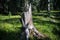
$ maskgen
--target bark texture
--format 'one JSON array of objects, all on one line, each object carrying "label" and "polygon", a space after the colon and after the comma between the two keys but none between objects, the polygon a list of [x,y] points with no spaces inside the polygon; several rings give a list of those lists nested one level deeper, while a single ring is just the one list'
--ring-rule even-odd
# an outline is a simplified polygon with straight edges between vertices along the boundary
[{"label": "bark texture", "polygon": [[[36,29],[33,24],[32,16],[31,5],[30,3],[26,2],[25,3],[25,8],[23,12],[22,18],[23,30],[22,35],[24,36],[25,36],[26,39],[24,40],[29,40],[30,34],[31,34],[36,37],[39,38],[44,38],[45,36],[36,30]],[[23,35],[23,34],[24,34],[25,35]]]}]

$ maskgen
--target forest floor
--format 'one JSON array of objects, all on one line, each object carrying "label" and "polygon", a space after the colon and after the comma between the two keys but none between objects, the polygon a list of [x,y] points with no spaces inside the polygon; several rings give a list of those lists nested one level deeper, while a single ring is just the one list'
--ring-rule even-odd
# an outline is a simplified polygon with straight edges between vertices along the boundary
[{"label": "forest floor", "polygon": [[[48,36],[50,39],[51,40],[60,40],[60,21],[59,16],[57,19],[53,17],[55,16],[47,17],[46,15],[44,16],[45,15],[41,16],[40,14],[34,14],[33,17],[34,26],[36,27],[38,31]],[[20,40],[20,33],[21,29],[20,29],[22,25],[19,19],[22,18],[18,15],[13,15],[9,16],[8,14],[8,16],[2,15],[0,15],[0,40]],[[32,40],[39,40],[37,39],[33,39],[32,37]],[[50,40],[48,39],[46,39],[48,40]]]}]

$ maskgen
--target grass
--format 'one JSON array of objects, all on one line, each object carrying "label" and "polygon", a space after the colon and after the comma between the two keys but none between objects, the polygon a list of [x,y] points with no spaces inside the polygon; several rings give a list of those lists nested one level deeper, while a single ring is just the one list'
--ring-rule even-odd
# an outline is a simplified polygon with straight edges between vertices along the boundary
[{"label": "grass", "polygon": [[[58,10],[52,10],[49,12],[60,12],[60,10],[56,11]],[[40,12],[47,12],[47,10],[40,10]]]},{"label": "grass", "polygon": [[[0,36],[1,40],[20,40],[20,32],[21,30],[20,29],[22,25],[21,24],[20,19],[19,21],[20,16],[19,15],[9,16],[0,15]],[[60,34],[60,24],[59,26],[60,23],[56,23],[49,20],[53,18],[51,18],[42,16],[33,16],[33,19],[34,25],[37,29],[38,31],[46,35],[52,40],[60,40],[59,36],[60,37],[59,35],[60,35],[59,32]],[[36,40],[38,39],[34,39],[32,40]],[[53,20],[55,20],[54,18]],[[58,20],[57,19],[57,21],[58,21]]]}]

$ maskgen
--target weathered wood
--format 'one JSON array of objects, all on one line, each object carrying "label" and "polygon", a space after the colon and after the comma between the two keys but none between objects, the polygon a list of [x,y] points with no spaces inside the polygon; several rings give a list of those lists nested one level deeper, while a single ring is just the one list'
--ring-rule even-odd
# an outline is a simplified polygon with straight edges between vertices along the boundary
[{"label": "weathered wood", "polygon": [[37,31],[33,24],[32,15],[31,4],[27,2],[25,4],[25,11],[23,11],[23,13],[22,17],[23,15],[22,19],[23,29],[23,33],[25,33],[25,35],[24,35],[26,39],[27,40],[29,40],[30,34],[31,32],[32,34],[32,35],[37,37],[38,38],[46,37],[44,35]]}]

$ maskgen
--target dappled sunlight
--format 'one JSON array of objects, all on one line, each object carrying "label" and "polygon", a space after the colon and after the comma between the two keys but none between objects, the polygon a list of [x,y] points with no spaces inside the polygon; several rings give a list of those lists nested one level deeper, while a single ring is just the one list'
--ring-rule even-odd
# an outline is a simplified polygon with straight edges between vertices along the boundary
[{"label": "dappled sunlight", "polygon": [[[56,28],[56,25],[58,25],[57,27],[59,27],[59,24],[58,26],[59,23],[57,19],[47,18],[40,16],[36,17],[33,18],[34,24],[38,31],[40,31],[40,32],[45,34],[46,35],[50,38],[52,39],[50,40],[58,40],[58,36],[56,35],[52,32],[54,28]],[[55,20],[53,21],[50,20]],[[57,32],[56,30],[55,32]],[[55,21],[55,22],[54,23],[54,21]]]},{"label": "dappled sunlight", "polygon": [[49,21],[51,19],[49,17],[37,16],[35,17],[34,15],[33,18],[34,18],[45,21]]},{"label": "dappled sunlight", "polygon": [[[13,17],[12,15],[10,19],[8,16],[2,16],[2,17],[0,16],[0,35],[1,37],[0,37],[1,40],[19,40],[20,39],[20,36],[19,35],[20,35],[20,32],[21,30],[20,30],[21,24],[18,19],[16,19],[17,18],[17,16],[16,17]],[[15,18],[14,20],[13,18]],[[19,18],[19,17],[18,17]],[[12,19],[11,18],[12,18]]]},{"label": "dappled sunlight", "polygon": [[[8,39],[8,40],[19,40],[19,38],[20,36],[19,36],[21,31],[21,26],[23,25],[21,23],[19,18],[21,17],[16,15],[15,16],[10,16],[10,19],[9,16],[3,16],[4,15],[0,16],[0,31],[1,33],[0,34],[2,36],[2,38],[4,38],[4,39],[2,39],[3,40],[5,39],[5,40]],[[59,27],[60,27],[59,22],[57,19],[49,18],[49,17],[44,17],[44,16],[33,16],[33,22],[35,27],[36,27],[38,31],[46,35],[50,38],[50,40],[58,40],[58,38],[59,36],[58,35],[59,35],[59,33],[60,32],[59,29],[60,29]],[[33,37],[31,37],[31,40],[40,40]],[[51,21],[51,20],[54,20],[54,21]],[[56,32],[58,32],[57,34]],[[8,35],[8,37],[6,35]],[[6,38],[4,38],[6,36]],[[56,21],[56,22],[53,22]],[[3,34],[2,34],[3,31]],[[10,38],[12,38],[10,39]],[[56,33],[56,34],[55,33]],[[3,36],[4,36],[4,37]],[[34,39],[33,38],[34,38]]]},{"label": "dappled sunlight", "polygon": [[0,25],[0,29],[3,30],[8,31],[6,32],[11,31],[18,31],[19,29],[20,24],[19,27],[17,24],[16,26],[12,24],[6,23],[1,23]]},{"label": "dappled sunlight", "polygon": [[0,40],[60,40],[60,0],[0,0]]},{"label": "dappled sunlight", "polygon": [[7,32],[11,31],[15,31],[15,32],[21,29],[18,29],[21,27],[21,23],[19,21],[19,16],[15,15],[17,16],[11,16],[10,18],[7,16],[0,16],[0,29],[3,30],[7,31]]},{"label": "dappled sunlight", "polygon": [[8,16],[10,15],[6,16],[0,15],[0,20],[3,20],[13,18],[20,18],[20,16],[18,15]]}]

